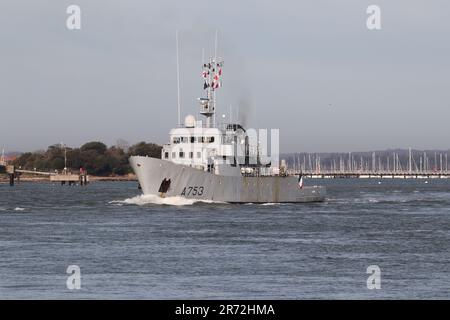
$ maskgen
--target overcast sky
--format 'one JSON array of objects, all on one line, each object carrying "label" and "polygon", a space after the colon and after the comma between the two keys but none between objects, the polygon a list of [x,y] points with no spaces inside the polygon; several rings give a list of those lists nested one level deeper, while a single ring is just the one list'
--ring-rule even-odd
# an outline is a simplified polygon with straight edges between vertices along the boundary
[{"label": "overcast sky", "polygon": [[[280,128],[281,152],[359,151],[400,147],[429,148],[450,148],[450,2],[446,0],[370,0],[247,1],[87,0],[1,0],[0,5],[0,148],[23,151],[40,149],[61,141],[73,147],[91,140],[100,140],[110,145],[121,139],[133,143],[143,140],[166,144],[168,132],[176,123],[177,106],[175,30],[180,32],[181,93],[182,114],[197,113],[196,98],[202,94],[201,61],[203,47],[207,56],[213,53],[215,29],[219,29],[219,53],[225,60],[223,86],[218,94],[218,113],[228,113],[230,104],[234,113],[245,113],[246,126],[254,128]],[[82,12],[82,30],[71,31],[66,28],[66,8],[72,4],[80,5]],[[372,4],[380,5],[382,30],[368,31],[366,8]]]}]

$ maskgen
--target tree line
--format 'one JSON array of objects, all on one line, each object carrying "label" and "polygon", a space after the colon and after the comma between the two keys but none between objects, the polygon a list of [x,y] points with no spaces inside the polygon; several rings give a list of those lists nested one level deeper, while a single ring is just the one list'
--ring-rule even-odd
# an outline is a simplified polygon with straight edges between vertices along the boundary
[{"label": "tree line", "polygon": [[162,147],[153,143],[140,142],[131,146],[118,145],[107,147],[103,142],[93,141],[85,144],[78,148],[67,148],[59,144],[49,146],[46,151],[26,152],[17,157],[13,162],[14,166],[29,170],[62,171],[65,166],[65,159],[67,159],[67,169],[73,171],[77,171],[81,168],[90,174],[99,176],[124,175],[133,172],[128,161],[129,157],[137,155],[157,158],[161,158],[161,151]]}]

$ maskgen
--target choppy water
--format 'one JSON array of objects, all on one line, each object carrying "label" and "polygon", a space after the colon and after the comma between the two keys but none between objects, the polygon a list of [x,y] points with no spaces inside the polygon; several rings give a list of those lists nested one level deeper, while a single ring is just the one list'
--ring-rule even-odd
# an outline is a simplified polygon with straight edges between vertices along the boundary
[{"label": "choppy water", "polygon": [[[234,205],[222,203],[197,203],[182,199],[159,200],[153,197],[140,196],[135,182],[112,182],[94,183],[86,187],[72,187],[47,184],[23,183],[12,188],[0,183],[0,298],[173,298],[237,299],[266,298],[296,299],[301,298],[450,298],[450,180],[382,180],[360,180],[306,180],[328,186],[328,201],[317,204],[298,204]],[[377,264],[381,269],[381,290],[367,290],[366,267]],[[68,265],[78,265],[81,270],[81,290],[68,290],[66,286]]]}]

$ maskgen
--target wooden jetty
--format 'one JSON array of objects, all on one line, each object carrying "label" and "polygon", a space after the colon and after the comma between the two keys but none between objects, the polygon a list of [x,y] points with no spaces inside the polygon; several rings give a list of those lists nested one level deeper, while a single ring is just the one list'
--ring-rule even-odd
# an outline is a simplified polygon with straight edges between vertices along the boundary
[{"label": "wooden jetty", "polygon": [[82,186],[87,184],[89,181],[89,177],[85,174],[84,174],[83,174],[61,173],[63,174],[58,174],[50,175],[50,181],[53,182],[58,182],[62,184],[60,185],[64,185],[67,183],[68,185],[77,184],[77,183]]},{"label": "wooden jetty", "polygon": [[22,174],[26,174],[44,176],[48,176],[50,182],[56,182],[62,185],[70,185],[68,186],[79,184],[77,185],[83,186],[89,183],[89,177],[86,171],[83,170],[78,173],[73,173],[64,169],[62,172],[49,172],[33,170],[25,170],[16,168],[14,165],[9,165],[5,163],[0,164],[0,169],[3,168],[6,173],[9,177],[9,182],[10,186],[14,186],[15,180],[20,181],[20,177]]}]

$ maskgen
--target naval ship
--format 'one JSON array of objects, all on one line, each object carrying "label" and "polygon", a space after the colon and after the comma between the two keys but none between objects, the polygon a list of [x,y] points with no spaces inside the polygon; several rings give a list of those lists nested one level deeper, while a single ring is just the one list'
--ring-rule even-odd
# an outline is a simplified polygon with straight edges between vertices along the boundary
[{"label": "naval ship", "polygon": [[252,144],[255,139],[249,139],[249,134],[238,121],[234,122],[216,124],[216,92],[222,85],[222,76],[223,60],[212,58],[202,66],[203,87],[206,97],[199,98],[199,114],[205,117],[205,122],[199,121],[192,115],[186,116],[184,122],[171,130],[169,143],[162,146],[161,159],[142,156],[132,156],[129,161],[138,179],[141,189],[145,195],[157,195],[161,197],[179,196],[191,199],[232,203],[292,203],[319,202],[325,199],[326,188],[319,186],[304,186],[302,175],[289,175],[285,160],[279,166],[277,161],[269,161],[261,155],[260,140]]}]

